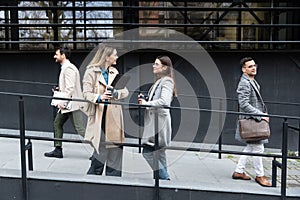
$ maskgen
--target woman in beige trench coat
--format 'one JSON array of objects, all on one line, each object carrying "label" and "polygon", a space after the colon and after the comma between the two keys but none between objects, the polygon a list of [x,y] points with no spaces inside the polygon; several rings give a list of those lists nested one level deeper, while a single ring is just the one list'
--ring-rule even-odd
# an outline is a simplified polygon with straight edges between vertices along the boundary
[{"label": "woman in beige trench coat", "polygon": [[116,49],[112,47],[101,45],[90,63],[87,67],[83,80],[83,94],[85,99],[91,102],[86,112],[88,116],[88,120],[86,129],[85,140],[90,141],[94,148],[94,152],[91,158],[91,165],[87,173],[87,174],[102,175],[105,166],[106,175],[111,176],[122,176],[122,163],[123,149],[114,145],[104,145],[103,142],[109,142],[124,143],[124,128],[122,108],[120,105],[110,105],[101,103],[111,100],[117,100],[122,99],[128,96],[128,91],[126,88],[117,90],[109,90],[112,88],[111,84],[118,73],[118,70],[110,65],[115,65],[118,57]]}]

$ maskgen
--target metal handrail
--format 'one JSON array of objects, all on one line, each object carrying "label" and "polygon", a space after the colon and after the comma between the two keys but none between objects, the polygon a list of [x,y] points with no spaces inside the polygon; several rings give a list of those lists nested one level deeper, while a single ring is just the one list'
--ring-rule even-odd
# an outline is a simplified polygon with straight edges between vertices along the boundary
[{"label": "metal handrail", "polygon": [[[142,107],[147,108],[145,107],[160,108],[168,109],[181,110],[191,111],[208,112],[213,112],[223,114],[243,115],[248,116],[257,116],[262,117],[260,116],[268,117],[285,119],[296,120],[300,120],[300,117],[296,116],[277,115],[273,114],[252,114],[241,112],[232,111],[220,110],[214,110],[202,108],[179,107],[171,106],[158,106],[146,105],[142,105],[135,103],[126,103],[114,101],[109,101],[111,102],[100,102],[100,104],[107,104],[118,105],[136,107]],[[24,93],[6,92],[0,92],[0,95],[6,95],[24,97],[31,97],[40,98],[53,99],[70,101],[74,101],[85,102],[90,103],[90,101],[84,99],[70,98],[57,97],[42,95],[28,94]]]},{"label": "metal handrail", "polygon": [[154,42],[161,43],[168,43],[173,44],[171,43],[186,44],[195,44],[195,42],[202,44],[242,44],[246,43],[253,44],[296,44],[300,43],[300,41],[296,40],[290,41],[292,40],[280,41],[235,41],[206,41],[202,40],[186,41],[182,41],[168,40],[166,41],[158,40],[111,40],[107,41],[107,39],[114,39],[112,38],[107,38],[105,39],[94,40],[88,41],[53,41],[49,40],[41,41],[21,41],[23,40],[15,41],[1,41],[2,44],[78,44],[82,43],[83,44],[87,44],[94,43],[98,45],[99,41],[111,43],[120,43],[118,42],[127,43],[156,43]]},{"label": "metal handrail", "polygon": [[[261,153],[252,153],[237,151],[226,150],[206,149],[207,148],[187,147],[176,146],[170,145],[172,146],[165,147],[165,149],[183,151],[181,150],[200,152],[206,152],[220,154],[218,153],[227,154],[242,155],[255,156],[259,156],[273,158],[281,158],[283,157],[279,154]],[[25,139],[31,140],[46,141],[56,141],[72,143],[76,143],[91,144],[91,142],[85,140],[77,139],[71,139],[63,138],[63,139],[48,137],[35,136],[25,135]],[[144,147],[147,145],[143,144],[130,143],[123,142],[125,143],[109,142],[104,142],[101,144],[108,145],[113,145],[123,147]],[[18,135],[6,134],[0,133],[0,137],[18,139],[20,139],[20,135]],[[300,156],[287,156],[288,159],[300,159]]]},{"label": "metal handrail", "polygon": [[[225,101],[233,101],[237,102],[239,100],[236,98],[231,98],[215,97],[200,95],[190,95],[182,94],[178,93],[178,96],[185,97],[193,98],[210,99]],[[42,85],[53,86],[58,84],[56,83],[51,83],[32,81],[17,80],[7,79],[1,79],[0,77],[0,82],[7,82],[25,84]],[[264,101],[265,103],[270,104],[286,105],[291,106],[300,106],[300,103],[290,102],[286,102],[268,101]],[[137,93],[142,92],[144,93],[148,91],[128,91],[132,93]],[[1,91],[0,93],[1,95]],[[5,94],[4,92],[3,94]],[[44,97],[46,97],[45,95]]]},{"label": "metal handrail", "polygon": [[227,27],[265,27],[270,28],[275,27],[273,28],[288,27],[299,27],[300,25],[300,24],[199,24],[194,23],[192,24],[177,24],[179,23],[174,24],[170,23],[166,24],[160,24],[156,23],[152,24],[132,23],[107,23],[87,24],[76,24],[71,23],[67,24],[56,23],[40,24],[23,24],[11,23],[9,24],[1,24],[1,26],[6,27],[39,27],[43,28],[52,27],[88,27],[86,28],[93,27],[100,27],[123,26],[127,26],[132,25],[130,26],[149,27]]},{"label": "metal handrail", "polygon": [[300,10],[300,7],[288,7],[284,6],[280,7],[214,7],[191,7],[179,6],[173,7],[151,6],[152,7],[144,6],[112,6],[108,8],[107,6],[103,6],[83,7],[73,7],[51,6],[44,7],[34,6],[0,6],[0,10],[18,10],[22,11],[29,10],[51,10],[56,11],[61,10],[70,11],[87,10],[91,11],[98,10],[98,11],[117,10],[131,9],[132,10],[150,10],[171,11],[179,11],[177,10],[184,11],[272,11],[276,12],[281,11],[296,11]]}]

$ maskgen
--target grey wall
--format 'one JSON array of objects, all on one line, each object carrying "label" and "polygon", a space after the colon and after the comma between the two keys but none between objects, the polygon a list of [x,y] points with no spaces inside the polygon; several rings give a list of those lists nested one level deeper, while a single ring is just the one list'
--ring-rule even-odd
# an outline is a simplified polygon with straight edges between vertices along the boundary
[{"label": "grey wall", "polygon": [[[155,199],[155,191],[153,187],[146,185],[138,184],[138,186],[123,184],[120,178],[120,184],[95,183],[89,182],[70,181],[58,180],[50,180],[30,178],[28,181],[28,199],[33,200],[50,200],[54,199],[58,200],[71,199],[75,200],[90,199],[90,200],[103,199],[117,200],[121,199],[140,200],[140,199],[149,200]],[[171,199],[176,200],[188,199],[192,200],[201,199],[208,199],[221,200],[225,199],[248,200],[278,200],[283,199],[277,195],[263,194],[240,193],[232,192],[226,192],[202,190],[198,190],[187,188],[176,188],[170,187],[160,187],[159,192],[159,199],[167,200]],[[14,199],[19,200],[23,199],[21,180],[20,178],[14,178],[0,177],[0,184],[1,188],[0,193],[1,200],[9,200]],[[289,196],[285,198],[286,200],[298,199],[298,197]]]},{"label": "grey wall", "polygon": [[[241,73],[239,65],[239,60],[245,56],[249,56],[254,57],[259,66],[257,80],[261,86],[261,93],[266,101],[292,102],[299,103],[300,96],[299,92],[300,78],[300,58],[299,53],[261,52],[215,52],[210,54],[214,61],[217,65],[223,80],[228,98],[236,98],[235,92]],[[39,52],[19,53],[0,53],[0,79],[22,80],[46,83],[56,83],[57,81],[60,68],[54,61],[53,56],[53,52]],[[50,99],[45,98],[25,97],[25,106],[26,128],[32,130],[52,131],[53,113],[53,109],[50,105]],[[188,79],[197,95],[204,96],[208,96],[208,91],[202,77],[196,74],[191,65],[180,57],[172,54],[167,53],[172,59],[175,69]],[[0,95],[0,128],[18,128],[18,97],[5,95]],[[153,63],[156,56],[162,54],[162,52],[152,51],[143,52],[139,51],[130,53],[120,57],[117,68],[123,73],[141,64],[149,63]],[[50,96],[52,95],[51,90],[52,84],[23,84],[0,81],[0,92],[16,92]],[[285,115],[300,116],[300,110],[298,105],[281,105],[268,103],[269,113],[279,115]],[[226,144],[237,144],[234,138],[236,116],[232,115],[227,115],[223,132],[224,136],[223,139]],[[280,147],[281,143],[281,119],[271,119],[272,137],[267,147]],[[201,118],[195,141],[202,141],[205,136],[210,120],[211,113],[201,113]],[[172,111],[174,135],[178,134],[177,132],[180,121],[180,116],[185,114],[184,111]],[[80,66],[88,52],[73,52],[71,61]],[[141,77],[136,77],[132,78],[131,83],[137,85],[145,76],[152,76],[150,68],[144,71],[139,71]],[[295,149],[297,144],[298,138],[294,131],[290,131],[289,138],[290,149]],[[201,108],[211,108],[211,100],[199,98],[199,103]],[[235,101],[227,101],[227,109],[237,111],[237,105]],[[125,121],[131,118],[137,121],[137,115],[136,111],[131,111],[129,115],[125,115]],[[178,140],[184,140],[188,133],[188,129],[186,133],[182,133]],[[131,136],[135,136],[128,124],[126,130]],[[127,101],[136,102],[136,98],[133,94]],[[73,132],[73,130],[68,123],[66,131]],[[300,122],[294,121],[289,121],[296,126]],[[187,94],[186,91],[177,91],[182,95]],[[145,85],[142,89],[143,90],[150,86]],[[174,105],[180,105],[175,100]]]}]

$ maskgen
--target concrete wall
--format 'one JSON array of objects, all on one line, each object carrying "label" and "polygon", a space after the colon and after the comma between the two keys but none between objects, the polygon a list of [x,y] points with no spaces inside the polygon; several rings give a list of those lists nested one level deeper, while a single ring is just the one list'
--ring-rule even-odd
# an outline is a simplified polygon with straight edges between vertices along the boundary
[{"label": "concrete wall", "polygon": [[[120,179],[118,184],[114,183],[97,183],[87,182],[84,179],[84,182],[64,180],[33,179],[31,177],[28,181],[28,199],[33,200],[50,200],[54,199],[59,200],[69,199],[78,200],[85,199],[96,200],[100,198],[115,200],[123,199],[140,200],[140,199],[149,200],[155,199],[155,191],[153,186],[146,186],[139,184],[136,186],[129,184],[123,184],[124,181]],[[249,200],[279,200],[282,198],[276,194],[272,195],[268,194],[263,195],[259,194],[255,194],[217,191],[201,190],[186,188],[176,188],[168,186],[166,187],[160,187],[159,194],[159,199],[166,200],[176,200],[189,199],[193,200],[200,199],[208,199],[221,200],[226,199]],[[22,194],[21,179],[15,178],[0,177],[0,185],[2,189],[0,191],[1,200],[9,200],[14,199],[19,200],[24,199]],[[286,197],[287,200],[297,199],[297,197]]]}]

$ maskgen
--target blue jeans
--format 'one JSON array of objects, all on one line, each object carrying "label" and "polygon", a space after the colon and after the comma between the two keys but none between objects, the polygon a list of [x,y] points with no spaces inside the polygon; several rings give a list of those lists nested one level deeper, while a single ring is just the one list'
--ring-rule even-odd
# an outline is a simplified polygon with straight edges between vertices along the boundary
[{"label": "blue jeans", "polygon": [[[167,165],[165,149],[159,149],[157,153],[158,157],[159,176],[159,179],[165,180],[169,179],[169,175],[167,169]],[[146,160],[152,169],[155,170],[154,167],[154,147],[148,146],[147,146],[143,148],[143,156]]]}]

